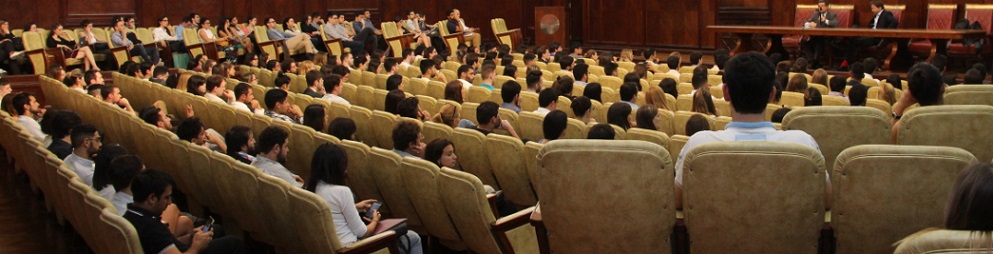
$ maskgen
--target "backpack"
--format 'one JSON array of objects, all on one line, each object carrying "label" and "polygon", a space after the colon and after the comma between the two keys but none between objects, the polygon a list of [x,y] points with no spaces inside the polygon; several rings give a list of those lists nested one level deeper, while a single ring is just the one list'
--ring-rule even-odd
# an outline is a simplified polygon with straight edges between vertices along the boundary
[{"label": "backpack", "polygon": [[[969,19],[960,19],[955,23],[954,28],[956,30],[984,30],[980,22],[975,21],[970,24]],[[964,46],[969,47],[971,46],[977,49],[981,48],[983,43],[983,39],[964,39],[962,42]]]}]

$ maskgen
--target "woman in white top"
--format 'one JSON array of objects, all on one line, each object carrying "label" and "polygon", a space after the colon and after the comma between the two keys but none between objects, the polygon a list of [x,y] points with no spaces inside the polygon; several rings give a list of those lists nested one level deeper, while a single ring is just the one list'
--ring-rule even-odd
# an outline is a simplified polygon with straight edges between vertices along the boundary
[{"label": "woman in white top", "polygon": [[[354,196],[349,187],[346,186],[347,167],[348,159],[344,150],[340,147],[331,143],[325,143],[317,148],[312,159],[312,173],[304,188],[309,191],[313,192],[324,199],[328,203],[337,235],[343,245],[347,246],[362,238],[371,237],[382,216],[378,211],[374,212],[371,218],[362,218],[358,212],[366,212],[376,200],[365,200],[358,203],[354,203]],[[409,250],[405,253],[418,254],[423,253],[420,239],[416,232],[408,230],[406,235],[398,238],[401,249],[409,246]],[[363,221],[369,222],[367,226]]]},{"label": "woman in white top", "polygon": [[236,43],[241,45],[247,52],[253,52],[254,47],[251,41],[243,31],[237,27],[238,21],[236,17],[225,18],[223,29],[219,29],[218,33],[220,37],[228,38],[230,40]]},{"label": "woman in white top", "polygon": [[285,18],[283,26],[285,31],[283,32],[291,36],[292,37],[302,33],[302,31],[299,26],[295,21],[293,18]]},{"label": "woman in white top", "polygon": [[234,63],[236,58],[236,49],[231,43],[232,38],[228,37],[219,37],[215,35],[213,31],[210,30],[211,21],[207,18],[202,18],[200,24],[199,23],[200,28],[198,34],[200,38],[203,43],[214,43],[218,48],[218,50],[225,52],[226,59],[227,62]]},{"label": "woman in white top", "polygon": [[83,43],[80,43],[84,46],[89,45],[94,52],[109,49],[109,45],[106,38],[101,38],[97,36],[93,33],[93,26],[92,22],[88,20],[82,21],[83,30],[79,34],[79,40]]},{"label": "woman in white top", "polygon": [[160,16],[158,20],[159,26],[152,30],[153,37],[153,41],[157,43],[159,47],[165,48],[167,47],[171,49],[176,52],[186,52],[187,50],[184,42],[179,40],[177,36],[171,34],[171,30],[173,30],[169,28],[169,21],[168,17],[164,16]]}]

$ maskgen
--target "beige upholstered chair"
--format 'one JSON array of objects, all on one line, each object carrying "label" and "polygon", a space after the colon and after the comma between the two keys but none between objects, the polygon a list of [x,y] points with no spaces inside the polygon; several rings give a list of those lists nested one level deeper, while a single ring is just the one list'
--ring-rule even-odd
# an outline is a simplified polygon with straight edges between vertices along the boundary
[{"label": "beige upholstered chair", "polygon": [[[348,160],[348,173],[347,182],[353,193],[357,196],[357,200],[364,200],[368,199],[383,200],[382,196],[373,175],[373,170],[370,166],[370,155],[371,151],[369,147],[357,141],[344,140],[339,144],[346,152]],[[390,215],[388,210],[382,209],[386,206],[380,208],[380,212],[384,215]]]},{"label": "beige upholstered chair", "polygon": [[388,112],[378,110],[373,112],[371,119],[371,126],[374,130],[373,131],[377,140],[378,147],[386,149],[393,149],[394,145],[392,139],[392,131],[398,122],[399,120],[397,116]]},{"label": "beige upholstered chair", "polygon": [[795,92],[783,91],[780,103],[781,104],[791,108],[803,107],[805,104],[804,93]]},{"label": "beige upholstered chair", "polygon": [[906,236],[923,229],[942,226],[949,191],[953,188],[960,171],[977,161],[971,153],[960,148],[924,146],[870,145],[862,145],[847,149],[839,155],[831,175],[833,191],[832,224],[837,240],[838,253],[891,253],[894,249],[892,244]]},{"label": "beige upholstered chair", "polygon": [[783,119],[782,125],[785,130],[801,130],[814,137],[825,159],[826,165],[832,165],[839,153],[850,147],[866,144],[888,144],[892,143],[890,117],[877,109],[866,107],[805,107],[792,109]]},{"label": "beige upholstered chair", "polygon": [[911,235],[897,243],[895,254],[912,254],[935,253],[988,253],[993,251],[993,237],[989,234],[983,234],[973,231],[968,231],[937,229],[929,229]]},{"label": "beige upholstered chair", "polygon": [[442,244],[450,248],[461,250],[465,249],[462,239],[449,217],[449,212],[442,200],[441,193],[448,190],[438,188],[439,168],[432,162],[417,158],[403,158],[399,172],[412,204],[423,223],[427,233],[439,239]]},{"label": "beige upholstered chair", "polygon": [[402,176],[400,172],[402,158],[396,153],[392,151],[382,149],[377,147],[373,147],[370,154],[369,167],[383,198],[383,207],[388,207],[392,217],[399,218],[408,218],[407,224],[414,231],[424,230],[423,224],[414,207],[408,195],[408,192],[403,183]]},{"label": "beige upholstered chair", "polygon": [[535,113],[531,112],[522,111],[519,116],[518,123],[521,128],[518,132],[519,136],[523,139],[528,139],[534,141],[540,140],[544,138],[542,125],[544,118],[543,116]]},{"label": "beige upholstered chair", "polygon": [[[542,222],[548,233],[548,245],[553,253],[603,253],[607,252],[626,253],[669,253],[671,244],[670,236],[675,220],[671,158],[664,147],[642,141],[558,140],[544,146],[538,156],[539,163],[537,192],[541,199],[540,203]],[[617,204],[623,204],[623,208],[618,209]]]},{"label": "beige upholstered chair", "polygon": [[364,107],[354,105],[350,107],[349,114],[352,120],[355,122],[357,129],[355,137],[370,147],[379,145],[378,143],[375,130],[371,122],[372,115],[372,111]]},{"label": "beige upholstered chair", "polygon": [[691,240],[689,248],[692,253],[817,253],[819,235],[824,223],[825,170],[823,158],[815,148],[793,143],[763,142],[713,142],[694,147],[683,159],[682,187],[684,220]]},{"label": "beige upholstered chair", "polygon": [[530,183],[535,194],[537,197],[538,173],[538,163],[537,156],[539,152],[544,145],[534,142],[528,142],[524,145],[523,154],[524,160],[526,168],[526,172]]},{"label": "beige upholstered chair", "polygon": [[528,178],[526,163],[524,156],[525,145],[521,143],[520,139],[498,134],[488,134],[484,143],[486,155],[493,171],[496,180],[500,182],[500,186],[506,199],[515,205],[520,208],[534,206],[537,201],[534,191]]},{"label": "beige upholstered chair", "polygon": [[989,105],[993,106],[993,86],[983,85],[966,85],[964,86],[951,86],[946,88],[946,92],[944,95],[944,103],[947,105]]},{"label": "beige upholstered chair", "polygon": [[525,209],[502,218],[495,217],[490,206],[481,182],[473,175],[448,168],[443,168],[438,178],[437,187],[446,208],[454,224],[466,245],[473,251],[477,253],[538,253],[538,246],[534,228],[528,224],[528,219],[533,208]]},{"label": "beige upholstered chair", "polygon": [[487,137],[477,130],[464,128],[456,128],[453,132],[451,140],[454,145],[456,154],[459,155],[459,163],[462,170],[473,174],[483,180],[485,184],[489,185],[496,189],[501,189],[493,173],[489,160],[491,156],[487,152],[484,144],[486,141]]},{"label": "beige upholstered chair", "polygon": [[298,248],[307,253],[347,253],[351,252],[360,253],[370,253],[379,250],[385,250],[398,251],[396,233],[392,231],[386,231],[360,240],[345,247],[339,240],[332,217],[332,213],[325,200],[316,194],[299,188],[287,188],[288,206],[284,214],[291,219],[291,225],[296,228],[296,234],[302,245]]},{"label": "beige upholstered chair", "polygon": [[897,144],[908,145],[926,145],[959,147],[969,151],[981,161],[991,161],[993,157],[993,129],[989,128],[993,123],[993,106],[981,105],[946,105],[942,106],[930,106],[913,109],[906,112],[900,120],[900,127],[897,137]]},{"label": "beige upholstered chair", "polygon": [[702,115],[707,118],[710,126],[710,129],[714,130],[714,125],[715,117],[707,115],[701,113],[686,111],[678,111],[674,113],[671,127],[673,131],[673,135],[686,135],[686,125],[690,118],[694,115]]}]

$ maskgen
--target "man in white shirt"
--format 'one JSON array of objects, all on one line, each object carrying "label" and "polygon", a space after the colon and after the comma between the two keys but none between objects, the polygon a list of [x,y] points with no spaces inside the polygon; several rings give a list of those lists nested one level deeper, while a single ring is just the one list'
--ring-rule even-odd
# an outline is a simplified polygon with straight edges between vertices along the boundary
[{"label": "man in white shirt", "polygon": [[209,101],[217,102],[223,104],[229,104],[233,101],[234,95],[231,91],[226,89],[226,82],[224,78],[220,76],[216,75],[212,75],[207,79],[206,84],[207,93],[203,96]]},{"label": "man in white shirt", "polygon": [[43,110],[39,109],[39,104],[33,94],[27,93],[20,93],[13,96],[11,103],[17,114],[17,122],[33,136],[38,141],[42,142],[46,139],[47,135],[42,132],[39,122],[35,119],[43,114]]},{"label": "man in white shirt", "polygon": [[638,111],[639,107],[635,102],[637,99],[637,93],[638,93],[637,89],[638,85],[632,82],[628,82],[621,85],[619,91],[621,103],[625,103],[630,105],[633,113]]},{"label": "man in white shirt", "polygon": [[258,148],[259,153],[255,160],[251,165],[257,168],[267,174],[282,179],[292,186],[299,187],[303,186],[303,179],[286,169],[281,163],[285,162],[288,150],[288,137],[289,133],[280,127],[272,126],[266,128],[260,133],[256,148]]},{"label": "man in white shirt", "polygon": [[71,134],[71,140],[73,148],[73,153],[68,156],[64,159],[65,164],[81,178],[88,186],[92,186],[92,179],[94,172],[94,163],[92,159],[102,146],[102,136],[96,128],[96,127],[90,124],[81,124],[72,129]]},{"label": "man in white shirt", "polygon": [[584,88],[587,84],[589,76],[588,73],[589,66],[584,64],[580,64],[575,66],[572,70],[574,78],[575,79],[574,84],[579,86]]},{"label": "man in white shirt", "polygon": [[475,71],[471,66],[467,65],[462,65],[457,69],[459,78],[458,80],[462,83],[464,91],[468,91],[470,87],[473,86],[472,82],[475,78]]},{"label": "man in white shirt", "polygon": [[370,29],[366,29],[356,30],[354,33],[345,23],[345,15],[340,13],[332,13],[328,19],[328,23],[325,27],[325,32],[328,37],[334,39],[341,39],[343,45],[352,49],[351,53],[356,53],[365,52],[364,48],[366,44],[370,44],[374,50],[379,45],[374,30]]},{"label": "man in white shirt", "polygon": [[412,49],[407,48],[402,51],[403,59],[400,64],[402,66],[405,68],[409,68],[412,64],[416,58],[414,53]]},{"label": "man in white shirt", "polygon": [[351,105],[345,98],[340,97],[342,86],[341,82],[342,78],[341,76],[336,74],[332,74],[324,78],[324,88],[327,93],[321,98],[332,103],[338,103],[343,104],[350,107]]},{"label": "man in white shirt", "polygon": [[666,61],[667,67],[668,65],[669,71],[666,73],[673,75],[675,80],[679,81],[680,75],[679,69],[681,65],[681,60],[679,56],[669,56]]},{"label": "man in white shirt", "polygon": [[443,75],[441,75],[440,71],[437,69],[434,61],[430,59],[423,59],[420,63],[421,74],[420,78],[426,82],[429,82],[436,78],[442,83],[447,84],[447,78]]},{"label": "man in white shirt", "polygon": [[[692,135],[679,154],[676,164],[675,183],[676,205],[677,209],[682,207],[682,187],[683,165],[685,156],[694,148],[705,143],[729,141],[764,141],[798,143],[819,149],[815,139],[801,130],[777,131],[771,122],[765,120],[765,108],[776,92],[773,83],[775,79],[775,72],[774,67],[769,59],[760,53],[750,52],[737,55],[727,63],[725,75],[726,84],[723,88],[725,99],[733,106],[732,121],[724,131],[702,131]],[[828,208],[831,192],[830,180],[827,179],[825,204]]]},{"label": "man in white shirt", "polygon": [[250,84],[244,83],[240,83],[234,87],[234,96],[238,99],[232,101],[231,105],[237,110],[253,113],[260,116],[264,114],[264,110],[260,106],[259,102],[256,99],[255,101],[254,92]]},{"label": "man in white shirt", "polygon": [[539,108],[532,112],[542,115],[543,117],[552,111],[557,109],[557,100],[560,95],[558,91],[554,89],[543,89],[539,94],[538,101],[539,99]]},{"label": "man in white shirt", "polygon": [[137,113],[133,109],[128,100],[121,95],[119,88],[112,84],[108,84],[103,86],[100,90],[100,94],[103,99],[103,101],[112,104],[121,108],[129,113],[133,114]]},{"label": "man in white shirt", "polygon": [[[0,98],[2,98],[11,93],[12,91],[11,85],[9,80],[5,78],[1,77],[0,78]],[[71,87],[76,83],[72,84],[66,84]]]},{"label": "man in white shirt", "polygon": [[466,43],[472,46],[477,48],[481,46],[481,37],[479,33],[477,33],[479,29],[477,28],[471,28],[466,25],[460,15],[460,11],[457,9],[450,9],[448,13],[448,19],[447,28],[449,33],[453,33],[462,32],[465,39]]},{"label": "man in white shirt", "polygon": [[122,216],[127,212],[127,204],[133,203],[133,197],[131,189],[131,183],[134,177],[136,176],[145,168],[140,158],[135,155],[123,155],[112,160],[110,168],[111,168],[110,177],[111,183],[116,191],[109,200],[113,206],[117,209],[118,214]]}]

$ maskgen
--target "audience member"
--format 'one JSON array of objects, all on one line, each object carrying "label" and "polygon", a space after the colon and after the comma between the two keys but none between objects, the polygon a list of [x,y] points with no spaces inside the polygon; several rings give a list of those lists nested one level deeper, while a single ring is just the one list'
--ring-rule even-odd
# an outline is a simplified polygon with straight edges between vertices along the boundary
[{"label": "audience member", "polygon": [[93,186],[92,181],[95,166],[93,160],[96,154],[100,149],[102,145],[102,134],[92,124],[81,124],[72,129],[71,134],[71,141],[73,148],[73,153],[64,158],[65,165],[79,176],[81,180],[89,186]]},{"label": "audience member", "polygon": [[176,134],[179,139],[213,150],[223,153],[227,151],[226,143],[221,139],[220,134],[212,130],[209,132],[198,117],[190,117],[180,122],[180,123],[177,127]]},{"label": "audience member", "polygon": [[509,121],[501,119],[498,113],[499,105],[490,101],[483,102],[477,107],[476,112],[477,122],[480,124],[473,129],[475,129],[486,135],[493,132],[498,129],[506,130],[510,135],[516,138],[520,138]]},{"label": "audience member", "polygon": [[82,124],[82,120],[78,114],[72,111],[66,110],[51,110],[53,111],[47,111],[42,123],[49,123],[42,126],[42,131],[48,131],[47,134],[49,134],[52,140],[51,144],[46,148],[58,158],[63,159],[72,154],[73,150],[70,134],[75,127]]},{"label": "audience member", "polygon": [[554,110],[547,115],[543,120],[542,127],[544,138],[537,143],[542,144],[546,144],[551,141],[559,139],[563,137],[568,125],[568,117],[566,113],[560,110]]},{"label": "audience member", "polygon": [[251,128],[241,125],[237,125],[230,128],[225,135],[225,142],[228,149],[227,151],[227,155],[245,164],[250,164],[254,162],[255,158],[252,154],[254,154],[256,141],[253,135]]},{"label": "audience member", "polygon": [[552,110],[557,109],[557,102],[559,95],[559,91],[555,89],[547,89],[540,92],[538,100],[539,100],[539,108],[534,111],[534,113],[544,116],[548,114]]},{"label": "audience member", "polygon": [[901,123],[899,120],[905,112],[908,107],[914,104],[918,104],[922,107],[943,104],[943,97],[945,88],[941,81],[941,74],[938,68],[930,64],[920,63],[912,67],[908,75],[908,86],[899,100],[892,106],[893,126],[893,141],[896,142]]},{"label": "audience member", "polygon": [[422,158],[425,145],[423,141],[424,136],[421,133],[421,127],[417,122],[406,120],[402,120],[397,122],[392,131],[393,151],[403,157],[409,157]]},{"label": "audience member", "polygon": [[282,165],[286,160],[289,147],[289,133],[281,127],[271,126],[263,130],[260,134],[256,144],[258,154],[255,159],[250,165],[255,167],[264,173],[281,179],[292,186],[299,187],[303,186],[304,180],[297,175],[292,173]]},{"label": "audience member", "polygon": [[35,96],[30,93],[24,92],[13,95],[12,105],[15,110],[12,115],[17,115],[17,122],[26,130],[38,141],[44,144],[49,137],[43,132],[40,124],[37,119],[38,118],[45,113],[45,110],[40,108]]},{"label": "audience member", "polygon": [[302,117],[303,113],[300,108],[287,102],[288,93],[286,91],[278,89],[271,89],[265,93],[265,102],[269,110],[265,112],[265,115],[275,119],[298,124],[302,121]]},{"label": "audience member", "polygon": [[[110,162],[120,156],[128,155],[129,153],[127,149],[118,144],[110,144],[101,147],[96,155],[93,159],[94,163],[94,172],[92,178],[92,188],[96,191],[98,195],[108,200],[112,200],[113,196],[116,191],[115,187],[111,183],[111,176],[112,166]],[[119,213],[123,213],[122,211],[118,211]]]},{"label": "audience member", "polygon": [[580,96],[573,100],[571,105],[570,105],[574,113],[576,119],[581,121],[585,124],[589,125],[592,124],[596,124],[596,120],[592,116],[592,101],[588,98],[584,96]]},{"label": "audience member", "polygon": [[662,114],[659,113],[659,109],[655,107],[640,107],[635,113],[635,120],[637,128],[652,130],[659,130],[659,126],[663,126],[667,123],[662,123]]},{"label": "audience member", "polygon": [[310,104],[305,108],[303,116],[302,125],[310,127],[318,132],[322,132],[324,127],[327,125],[328,121],[326,111],[326,109],[323,104]]},{"label": "audience member", "polygon": [[611,125],[604,123],[600,124],[596,124],[591,127],[588,131],[587,139],[596,140],[615,140],[615,131]]},{"label": "audience member", "polygon": [[583,91],[583,95],[581,95],[590,99],[590,100],[594,100],[598,102],[601,102],[602,90],[602,86],[600,83],[594,82],[592,83],[587,84]]},{"label": "audience member", "polygon": [[633,118],[632,115],[632,108],[628,104],[622,103],[615,103],[610,106],[607,113],[607,117],[608,123],[620,127],[624,130],[626,130],[632,127]]},{"label": "audience member", "polygon": [[341,117],[337,117],[332,120],[329,125],[327,129],[327,134],[334,136],[340,140],[356,140],[354,136],[357,129],[355,123],[352,119],[348,118]]},{"label": "audience member", "polygon": [[711,130],[709,121],[704,115],[698,114],[693,114],[688,120],[685,127],[686,135],[688,136],[692,136],[698,132],[703,131],[707,131]]}]

